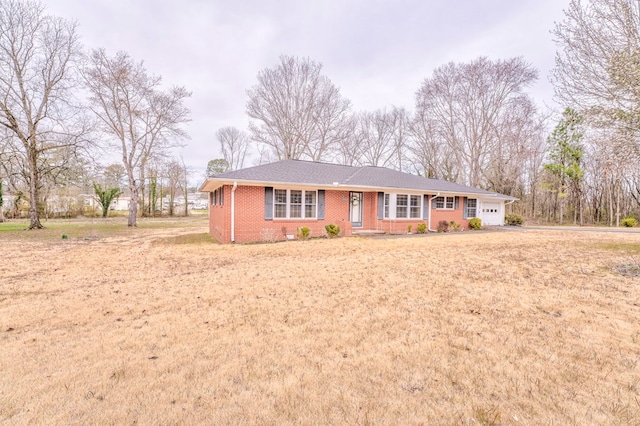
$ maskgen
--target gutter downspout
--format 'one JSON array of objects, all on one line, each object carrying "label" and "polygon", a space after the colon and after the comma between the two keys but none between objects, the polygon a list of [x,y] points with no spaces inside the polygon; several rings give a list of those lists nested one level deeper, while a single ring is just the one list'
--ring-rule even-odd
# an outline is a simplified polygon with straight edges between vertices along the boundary
[{"label": "gutter downspout", "polygon": [[237,182],[234,182],[233,185],[231,193],[231,242],[235,242],[235,192],[237,188]]},{"label": "gutter downspout", "polygon": [[429,199],[428,208],[428,220],[427,227],[428,231],[435,232],[437,231],[433,229],[431,227],[431,215],[432,205],[433,199],[438,197],[440,194],[440,192],[437,193],[437,194]]}]

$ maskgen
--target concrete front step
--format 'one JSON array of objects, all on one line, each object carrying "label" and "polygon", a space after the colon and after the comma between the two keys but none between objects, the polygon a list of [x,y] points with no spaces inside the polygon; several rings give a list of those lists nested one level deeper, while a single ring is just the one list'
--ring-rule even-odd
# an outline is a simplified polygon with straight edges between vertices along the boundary
[{"label": "concrete front step", "polygon": [[370,230],[358,229],[356,230],[352,230],[352,235],[370,236],[375,235],[384,235],[386,231],[378,230]]}]

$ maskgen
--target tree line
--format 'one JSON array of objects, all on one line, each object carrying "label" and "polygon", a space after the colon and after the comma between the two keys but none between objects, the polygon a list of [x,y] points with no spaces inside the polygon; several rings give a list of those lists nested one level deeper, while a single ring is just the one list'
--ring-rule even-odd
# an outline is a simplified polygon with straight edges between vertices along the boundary
[{"label": "tree line", "polygon": [[[16,197],[29,201],[30,229],[42,228],[40,218],[44,211],[47,195],[51,189],[74,185],[96,179],[93,159],[107,150],[120,154],[126,178],[126,186],[131,195],[128,226],[136,226],[139,205],[144,206],[144,187],[149,164],[159,162],[166,158],[169,148],[176,146],[187,136],[182,126],[189,121],[189,112],[183,103],[191,94],[183,87],[175,86],[164,90],[160,77],[149,74],[142,62],[135,62],[125,51],[109,56],[104,49],[86,49],[79,43],[76,23],[46,14],[43,4],[35,1],[0,0],[0,180],[6,181]],[[86,92],[87,98],[79,97]]]},{"label": "tree line", "polygon": [[[640,212],[640,115],[640,37],[639,33],[640,7],[635,0],[572,0],[563,20],[552,31],[557,46],[556,66],[551,75],[557,99],[565,110],[554,116],[538,107],[526,90],[539,78],[538,71],[521,57],[493,60],[483,56],[466,63],[449,63],[436,68],[416,90],[412,110],[395,105],[373,111],[356,111],[334,83],[322,73],[322,64],[309,58],[283,55],[275,66],[259,71],[255,85],[247,89],[247,130],[224,126],[215,133],[223,157],[209,163],[208,174],[243,168],[251,156],[256,164],[285,158],[388,167],[430,178],[444,179],[518,197],[511,209],[533,219],[559,222],[620,224],[620,219]],[[41,228],[40,218],[49,190],[82,184],[106,195],[114,193],[96,159],[105,149],[120,155],[123,177],[116,188],[126,187],[131,195],[128,226],[135,226],[138,215],[155,213],[158,193],[169,187],[169,197],[176,197],[189,171],[168,153],[188,137],[183,127],[190,119],[184,101],[192,94],[182,86],[165,87],[160,79],[123,51],[110,55],[103,49],[87,49],[79,43],[76,23],[46,14],[43,4],[34,1],[0,0],[0,204],[5,190],[29,202],[30,228]]]},{"label": "tree line", "polygon": [[537,70],[520,57],[495,61],[482,56],[467,63],[449,63],[436,68],[416,91],[413,112],[397,106],[370,111],[354,111],[350,102],[322,71],[322,64],[307,58],[282,55],[277,65],[258,72],[256,84],[247,90],[248,132],[227,126],[216,133],[224,157],[209,163],[208,174],[241,168],[249,150],[254,153],[256,164],[285,159],[300,159],[354,165],[384,166],[431,178],[448,180],[513,196],[520,200],[509,208],[532,219],[560,223],[600,223],[619,226],[621,218],[640,215],[640,58],[640,4],[635,0],[572,0],[563,20],[552,30],[557,47],[556,66],[552,73],[556,100],[566,107],[557,114],[540,110],[526,90],[539,78]]}]

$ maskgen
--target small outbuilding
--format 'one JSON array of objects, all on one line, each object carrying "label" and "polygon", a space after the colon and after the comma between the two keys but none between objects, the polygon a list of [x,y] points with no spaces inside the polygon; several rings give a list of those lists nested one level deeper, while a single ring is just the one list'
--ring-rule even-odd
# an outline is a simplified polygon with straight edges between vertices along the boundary
[{"label": "small outbuilding", "polygon": [[406,233],[410,224],[415,233],[418,224],[425,223],[428,230],[435,230],[439,221],[455,222],[467,229],[470,218],[479,217],[484,225],[504,225],[505,204],[514,201],[512,197],[442,180],[430,179],[381,167],[366,166],[360,167],[296,160],[285,160],[218,174],[207,178],[199,190],[209,193],[209,226],[211,235],[221,242],[251,242],[295,238],[298,228],[308,227],[312,236],[325,235],[325,225],[334,224],[340,226],[342,235],[376,232],[387,233]]}]

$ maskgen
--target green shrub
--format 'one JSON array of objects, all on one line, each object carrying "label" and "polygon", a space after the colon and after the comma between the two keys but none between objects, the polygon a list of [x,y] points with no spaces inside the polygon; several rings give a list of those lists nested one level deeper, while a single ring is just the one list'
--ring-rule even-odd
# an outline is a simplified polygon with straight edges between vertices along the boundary
[{"label": "green shrub", "polygon": [[63,239],[68,239],[68,235],[64,233],[63,233],[61,237]]},{"label": "green shrub", "polygon": [[437,232],[448,232],[449,228],[449,222],[445,220],[442,220],[438,222]]},{"label": "green shrub", "polygon": [[623,226],[628,227],[635,227],[638,225],[638,221],[636,218],[632,217],[626,217],[621,222]]},{"label": "green shrub", "polygon": [[524,224],[524,219],[521,215],[517,214],[507,214],[505,217],[505,223],[508,225],[515,226],[519,226]]},{"label": "green shrub", "polygon": [[340,232],[340,227],[334,224],[329,224],[325,226],[325,229],[329,238],[333,238],[338,236]]},{"label": "green shrub", "polygon": [[410,234],[412,233],[412,226],[411,224],[407,226],[407,233]]},{"label": "green shrub", "polygon": [[309,238],[310,233],[310,229],[307,227],[302,227],[297,229],[297,235],[298,239],[305,239]]},{"label": "green shrub", "polygon": [[478,230],[481,229],[482,225],[482,222],[480,218],[475,217],[469,220],[469,225],[470,229],[474,230]]},{"label": "green shrub", "polygon": [[416,226],[416,231],[420,234],[425,234],[427,230],[427,226],[425,223],[421,223]]},{"label": "green shrub", "polygon": [[450,221],[449,225],[452,231],[460,231],[462,226],[454,221]]}]

